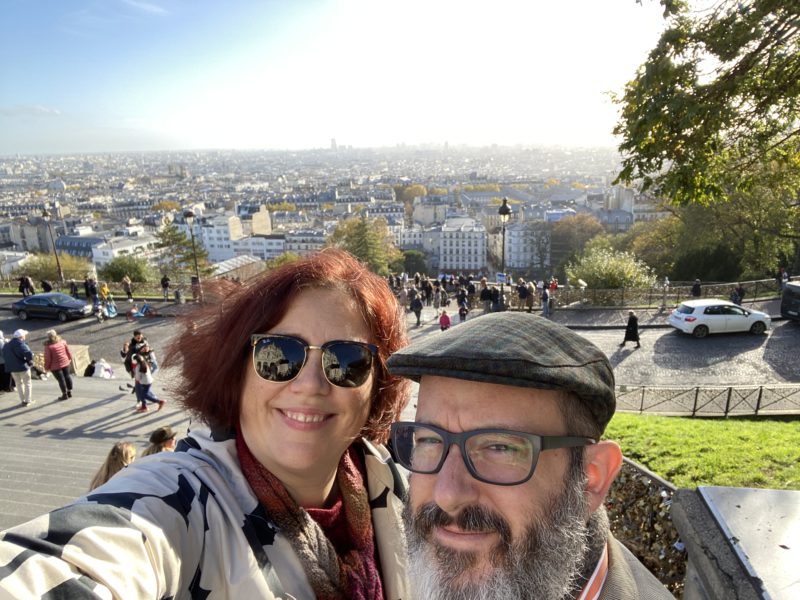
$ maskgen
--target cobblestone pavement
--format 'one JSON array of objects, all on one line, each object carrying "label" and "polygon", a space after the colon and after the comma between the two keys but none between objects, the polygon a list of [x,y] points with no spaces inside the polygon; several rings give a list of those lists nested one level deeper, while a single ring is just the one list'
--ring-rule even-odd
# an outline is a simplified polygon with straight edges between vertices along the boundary
[{"label": "cobblestone pavement", "polygon": [[[74,399],[61,403],[55,400],[59,393],[55,380],[33,381],[35,406],[21,408],[16,393],[0,394],[0,530],[60,506],[85,492],[90,479],[114,442],[125,439],[135,442],[140,452],[146,447],[148,434],[161,425],[171,425],[184,434],[191,419],[171,402],[170,383],[177,374],[163,369],[157,376],[156,393],[168,400],[167,408],[159,413],[135,414],[133,397],[125,386],[129,380],[121,366],[118,351],[123,341],[129,339],[134,328],[141,328],[163,359],[163,348],[176,331],[176,319],[167,316],[128,323],[122,317],[99,325],[93,318],[64,324],[45,320],[18,321],[10,312],[0,312],[0,328],[8,337],[18,326],[30,330],[29,342],[34,350],[41,350],[45,330],[55,327],[72,344],[88,344],[92,358],[104,357],[117,368],[117,380],[76,378]],[[797,348],[800,343],[800,324],[777,322],[769,335],[731,334],[696,340],[665,327],[665,313],[638,311],[642,328],[642,349],[619,348],[627,311],[558,310],[552,317],[556,321],[571,325],[606,352],[616,369],[618,383],[633,385],[684,385],[688,382],[711,385],[767,383],[800,383]],[[410,338],[440,333],[434,309],[425,307],[420,328],[411,314],[408,319]],[[164,314],[190,313],[192,305],[157,305]],[[413,398],[403,418],[414,418]],[[777,303],[763,306],[774,316],[777,311]],[[0,310],[12,301],[0,300]],[[459,327],[457,315],[453,327]],[[476,318],[476,310],[468,318]]]}]

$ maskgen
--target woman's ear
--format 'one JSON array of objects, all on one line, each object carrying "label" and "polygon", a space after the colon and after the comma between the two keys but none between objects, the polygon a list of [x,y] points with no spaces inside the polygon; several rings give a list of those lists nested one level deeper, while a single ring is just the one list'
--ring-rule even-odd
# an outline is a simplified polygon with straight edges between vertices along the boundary
[{"label": "woman's ear", "polygon": [[584,456],[584,467],[587,478],[586,489],[587,498],[589,505],[589,512],[593,513],[602,505],[609,489],[621,467],[622,461],[622,455],[620,447],[616,442],[604,440],[592,445],[586,446]]}]

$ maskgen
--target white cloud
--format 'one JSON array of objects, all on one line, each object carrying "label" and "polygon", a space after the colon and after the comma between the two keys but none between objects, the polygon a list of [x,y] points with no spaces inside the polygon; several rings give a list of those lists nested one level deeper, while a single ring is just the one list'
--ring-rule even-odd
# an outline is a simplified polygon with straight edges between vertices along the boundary
[{"label": "white cloud", "polygon": [[153,14],[168,14],[168,11],[164,8],[158,5],[149,2],[145,2],[140,0],[122,0],[123,3],[139,10]]},{"label": "white cloud", "polygon": [[14,106],[0,106],[0,115],[14,117],[22,116],[33,117],[42,117],[57,116],[61,115],[61,111],[57,109],[47,107],[39,105],[16,105]]}]

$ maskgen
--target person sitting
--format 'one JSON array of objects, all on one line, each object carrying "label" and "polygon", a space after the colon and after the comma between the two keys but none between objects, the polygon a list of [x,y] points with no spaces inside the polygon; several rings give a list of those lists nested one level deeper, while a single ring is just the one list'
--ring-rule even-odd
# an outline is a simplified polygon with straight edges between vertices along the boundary
[{"label": "person sitting", "polygon": [[149,437],[150,445],[142,452],[142,457],[147,456],[161,452],[170,452],[174,451],[177,444],[176,437],[176,432],[169,426],[157,428]]},{"label": "person sitting", "polygon": [[89,491],[94,490],[107,482],[113,476],[121,470],[133,462],[136,456],[136,448],[132,443],[125,441],[121,441],[114,444],[105,460],[94,476],[89,487]]},{"label": "person sitting", "polygon": [[[131,464],[105,485],[52,514],[11,529],[0,536],[0,594],[20,598],[47,595],[120,598],[350,598],[362,600],[409,598],[401,515],[406,492],[404,479],[383,444],[409,398],[408,382],[387,372],[387,357],[407,343],[404,315],[385,280],[343,250],[330,248],[261,273],[224,297],[224,310],[209,303],[200,304],[185,321],[166,356],[183,370],[174,396],[199,419],[173,452],[162,452]],[[58,536],[48,536],[50,524],[58,522]]]}]

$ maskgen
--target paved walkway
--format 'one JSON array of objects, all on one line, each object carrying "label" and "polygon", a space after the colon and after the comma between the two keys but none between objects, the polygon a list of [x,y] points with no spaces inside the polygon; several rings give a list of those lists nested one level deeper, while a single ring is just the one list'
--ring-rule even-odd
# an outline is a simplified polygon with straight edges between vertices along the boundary
[{"label": "paved walkway", "polygon": [[[114,365],[122,377],[112,380],[79,377],[75,379],[74,398],[61,402],[55,399],[61,394],[54,379],[33,382],[35,405],[26,408],[21,406],[16,393],[0,393],[0,530],[29,519],[62,505],[84,493],[93,475],[115,442],[125,439],[134,442],[140,452],[146,447],[149,434],[158,426],[169,425],[184,433],[190,422],[189,415],[169,402],[169,371],[163,370],[157,378],[155,392],[168,401],[165,410],[136,415],[134,398],[125,386],[129,381],[121,365]],[[612,309],[563,309],[555,312],[551,320],[577,328],[623,328],[627,318],[627,310]],[[409,314],[408,324],[411,340],[440,331],[434,309],[425,307],[421,326],[416,328],[414,314]],[[665,327],[666,314],[647,310],[637,310],[641,327]],[[778,301],[772,300],[752,306],[776,316]],[[411,401],[406,416],[413,418],[414,401]],[[454,328],[459,326],[456,313],[453,317]],[[479,318],[474,310],[469,318]],[[537,312],[531,318],[541,318]]]}]

